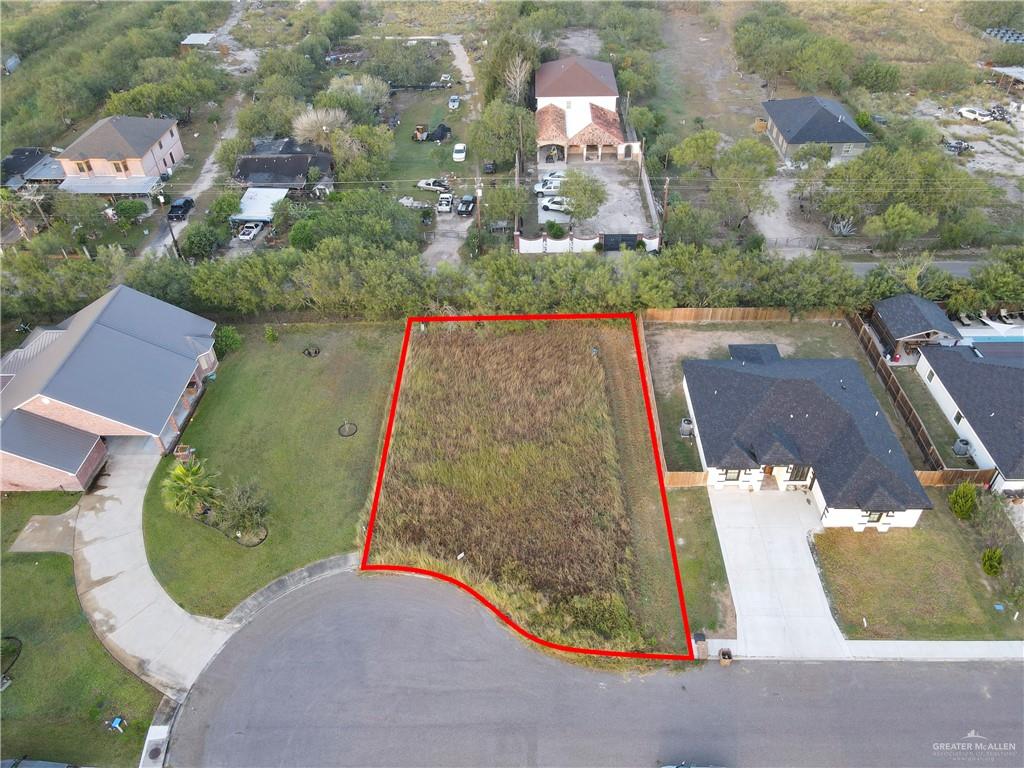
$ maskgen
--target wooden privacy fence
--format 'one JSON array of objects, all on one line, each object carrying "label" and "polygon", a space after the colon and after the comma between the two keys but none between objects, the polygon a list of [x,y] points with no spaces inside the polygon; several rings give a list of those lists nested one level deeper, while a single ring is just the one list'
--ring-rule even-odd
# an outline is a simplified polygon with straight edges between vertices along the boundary
[{"label": "wooden privacy fence", "polygon": [[707,483],[708,472],[699,471],[666,471],[664,474],[666,488],[670,489],[700,487],[704,487]]},{"label": "wooden privacy fence", "polygon": [[987,487],[995,478],[996,472],[995,468],[985,469],[972,469],[951,468],[939,470],[917,470],[916,474],[920,483],[924,486],[945,486],[958,485],[964,482],[968,482],[978,485]]},{"label": "wooden privacy fence", "polygon": [[[650,322],[735,322],[758,321],[789,321],[795,318],[788,309],[771,307],[684,307],[665,309],[646,309],[642,318]],[[828,310],[822,310],[802,314],[799,319],[810,320],[843,320],[843,314]]]}]

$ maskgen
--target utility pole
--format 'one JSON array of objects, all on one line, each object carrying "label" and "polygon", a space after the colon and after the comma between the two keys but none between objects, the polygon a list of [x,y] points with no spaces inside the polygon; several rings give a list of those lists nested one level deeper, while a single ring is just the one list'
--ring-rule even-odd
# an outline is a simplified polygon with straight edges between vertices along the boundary
[{"label": "utility pole", "polygon": [[664,183],[663,192],[662,208],[660,232],[659,243],[659,247],[664,247],[664,238],[668,207],[669,177],[666,176]]},{"label": "utility pole", "polygon": [[180,260],[184,261],[183,257],[180,251],[179,246],[174,233],[173,228],[172,222],[167,220],[168,227],[170,232],[172,242],[174,250],[177,256]]}]

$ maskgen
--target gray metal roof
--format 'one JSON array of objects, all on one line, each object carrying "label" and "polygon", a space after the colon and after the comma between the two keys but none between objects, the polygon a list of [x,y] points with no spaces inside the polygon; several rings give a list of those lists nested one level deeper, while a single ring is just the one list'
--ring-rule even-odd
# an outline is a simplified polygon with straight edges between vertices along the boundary
[{"label": "gray metal roof", "polygon": [[177,121],[172,118],[148,118],[118,115],[104,118],[98,121],[77,139],[63,152],[57,157],[65,159],[78,160],[97,158],[112,160],[120,160],[142,157]]},{"label": "gray metal roof", "polygon": [[874,306],[875,315],[883,322],[894,339],[898,340],[932,332],[938,332],[960,340],[961,334],[938,305],[913,294],[905,293],[876,302]]},{"label": "gray metal roof", "polygon": [[151,194],[161,183],[161,179],[155,176],[103,177],[81,177],[69,176],[59,186],[60,190],[77,194],[109,194],[142,195]]},{"label": "gray metal roof", "polygon": [[212,348],[215,323],[125,286],[119,286],[59,325],[65,332],[54,340],[4,388],[2,410],[4,415],[36,395],[43,395],[154,434],[159,434],[178,401],[196,366],[198,356]]},{"label": "gray metal roof", "polygon": [[77,472],[98,440],[99,436],[24,411],[14,410],[0,422],[0,450],[73,474]]},{"label": "gray metal roof", "polygon": [[[979,357],[971,347],[926,346],[920,351],[981,441],[1004,477],[1015,480],[1024,479],[1024,343],[1012,343],[1019,349],[1015,355],[1007,348],[1009,344],[979,344],[979,350],[984,357]],[[986,353],[988,346],[997,348]]]},{"label": "gray metal roof", "polygon": [[682,367],[707,465],[730,469],[752,469],[767,464],[812,466],[824,498],[830,507],[883,511],[928,508],[933,507],[854,359],[782,359],[773,345],[730,345],[731,360],[686,360]]},{"label": "gray metal roof", "polygon": [[816,96],[765,101],[762,105],[787,142],[792,145],[811,143],[869,143],[870,139],[859,127],[843,106],[834,100]]}]

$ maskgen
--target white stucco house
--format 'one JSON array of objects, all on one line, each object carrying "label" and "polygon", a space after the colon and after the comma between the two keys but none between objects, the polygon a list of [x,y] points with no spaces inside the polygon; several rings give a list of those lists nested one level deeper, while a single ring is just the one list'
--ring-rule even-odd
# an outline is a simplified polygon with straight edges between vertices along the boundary
[{"label": "white stucco house", "polygon": [[921,348],[921,356],[915,369],[959,437],[969,441],[971,456],[980,469],[994,468],[998,471],[990,487],[995,491],[1024,491],[1024,342],[979,343],[972,346],[929,346]]},{"label": "white stucco house", "polygon": [[711,488],[740,487],[756,492],[809,489],[819,509],[822,526],[885,531],[893,527],[914,527],[923,511],[933,506],[857,364],[849,359],[783,359],[775,345],[731,345],[729,360],[688,360],[683,363],[684,395],[694,424],[696,445]]},{"label": "white stucco house", "polygon": [[640,143],[630,129],[624,125],[619,113],[619,92],[611,64],[581,57],[572,57],[543,63],[537,72],[535,83],[538,162],[542,166],[576,159],[589,162],[607,160],[640,160]]}]

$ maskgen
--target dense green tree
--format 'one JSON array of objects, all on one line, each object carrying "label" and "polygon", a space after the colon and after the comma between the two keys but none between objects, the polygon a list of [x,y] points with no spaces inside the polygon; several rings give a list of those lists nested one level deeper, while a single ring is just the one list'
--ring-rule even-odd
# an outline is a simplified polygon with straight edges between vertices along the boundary
[{"label": "dense green tree", "polygon": [[664,235],[667,243],[686,243],[698,245],[703,245],[712,237],[719,219],[713,211],[694,206],[687,202],[679,202],[669,206],[665,219]]},{"label": "dense green tree", "polygon": [[470,140],[479,156],[504,164],[515,161],[517,150],[521,157],[525,157],[528,150],[532,153],[536,146],[536,125],[533,113],[524,107],[516,106],[503,101],[492,101],[484,109],[480,118],[470,127]]},{"label": "dense green tree", "polygon": [[302,104],[287,97],[279,96],[269,100],[261,100],[243,107],[239,110],[237,119],[239,136],[244,139],[262,136],[286,137],[290,134],[294,118],[302,109]]},{"label": "dense green tree", "polygon": [[812,92],[819,91],[826,87],[837,93],[844,91],[850,84],[848,72],[852,69],[853,57],[853,49],[845,43],[834,38],[817,35],[802,47],[793,64],[792,78],[797,85],[804,90]]},{"label": "dense green tree", "polygon": [[504,221],[517,222],[520,217],[524,216],[531,203],[530,191],[526,188],[508,185],[495,187],[486,190],[483,198],[484,214],[487,221]]},{"label": "dense green tree", "polygon": [[773,196],[764,188],[764,182],[775,174],[777,158],[773,148],[755,139],[741,139],[720,154],[715,166],[716,175],[711,188],[711,200],[725,220],[740,224],[753,213],[772,210],[776,205]]},{"label": "dense green tree", "polygon": [[901,75],[898,65],[882,61],[877,55],[870,54],[854,69],[852,77],[852,84],[863,88],[872,93],[897,91],[900,87]]},{"label": "dense green tree", "polygon": [[371,58],[364,64],[364,71],[387,82],[398,85],[425,85],[437,80],[441,74],[440,65],[430,54],[429,45],[422,41],[415,45],[406,45],[403,41],[395,40],[374,41],[370,46]]},{"label": "dense green tree", "polygon": [[211,203],[207,217],[207,221],[216,226],[228,225],[231,216],[239,212],[241,209],[240,203],[241,199],[241,193],[229,191],[221,194]]},{"label": "dense green tree", "polygon": [[486,103],[502,96],[506,90],[505,77],[508,65],[519,58],[530,64],[531,68],[536,68],[540,61],[540,52],[537,43],[532,39],[513,29],[509,29],[502,32],[493,43],[489,44],[483,59],[478,68],[478,78]]},{"label": "dense green tree", "polygon": [[884,250],[894,250],[908,241],[923,235],[935,227],[937,223],[937,217],[916,211],[904,202],[899,202],[889,207],[880,215],[869,217],[865,223],[865,233],[870,236],[879,238],[879,246]]},{"label": "dense green tree", "polygon": [[721,142],[721,136],[717,131],[706,129],[688,136],[678,145],[671,150],[671,158],[674,165],[694,171],[702,171],[714,176],[714,168],[718,155],[718,149]]},{"label": "dense green tree", "polygon": [[607,191],[603,182],[596,177],[577,170],[570,170],[562,183],[559,194],[565,198],[568,204],[571,223],[577,223],[590,219],[597,215],[601,206],[607,200]]},{"label": "dense green tree", "polygon": [[184,235],[179,238],[181,253],[186,258],[198,261],[209,258],[227,240],[226,233],[220,228],[204,222],[193,222],[186,229]]}]

